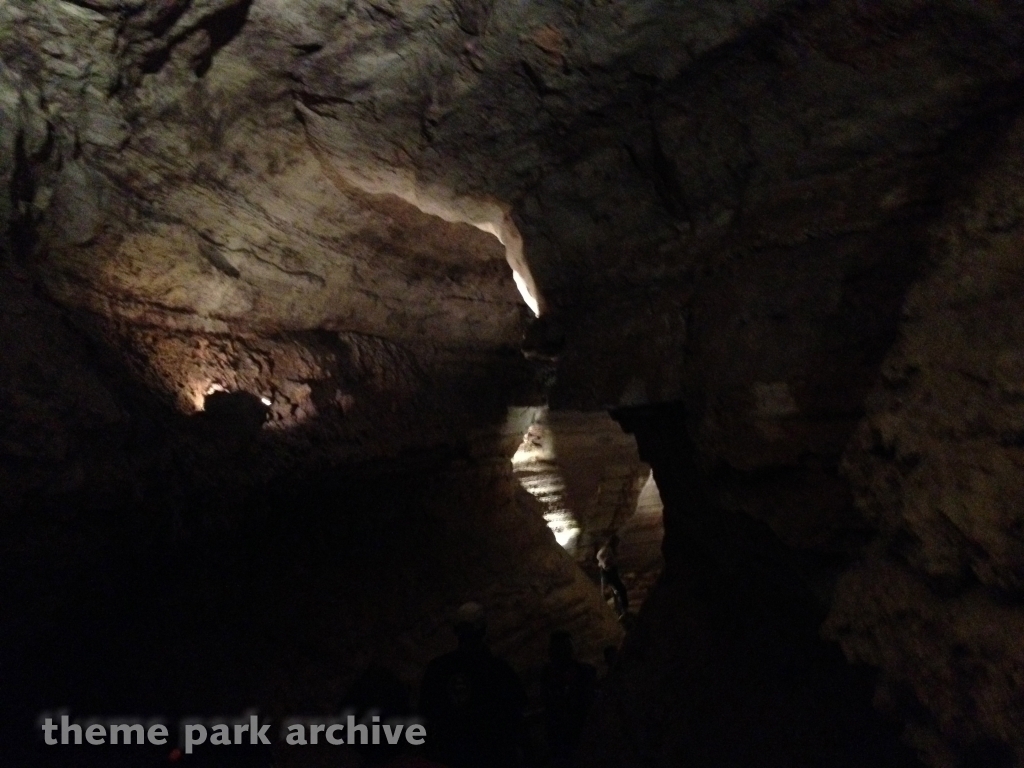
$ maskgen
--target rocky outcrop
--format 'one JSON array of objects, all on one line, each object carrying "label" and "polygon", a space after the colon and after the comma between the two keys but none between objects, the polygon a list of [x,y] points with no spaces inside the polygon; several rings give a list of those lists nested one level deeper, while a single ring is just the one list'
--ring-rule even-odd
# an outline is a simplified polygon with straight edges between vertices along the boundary
[{"label": "rocky outcrop", "polygon": [[[81,323],[143,381],[184,413],[195,412],[211,388],[240,389],[271,400],[271,427],[292,430],[318,414],[320,423],[351,433],[354,422],[415,421],[378,433],[379,451],[354,434],[359,456],[437,442],[438,431],[463,434],[468,422],[488,420],[512,398],[528,405],[537,395],[512,390],[531,377],[514,353],[527,311],[516,294],[500,243],[472,226],[444,222],[394,198],[372,197],[350,186],[321,161],[296,116],[285,69],[302,56],[303,39],[282,41],[284,60],[262,75],[275,53],[251,38],[238,54],[218,52],[244,28],[257,38],[276,15],[249,3],[93,4],[10,2],[1,11],[26,34],[0,39],[14,125],[8,177],[18,176],[18,225],[33,236],[19,242],[22,262],[62,306],[78,310]],[[499,371],[512,387],[500,394],[470,382]]]},{"label": "rocky outcrop", "polygon": [[936,765],[953,765],[949,744],[1001,765],[1024,760],[1019,734],[1024,718],[1024,609],[1024,555],[1021,460],[1022,394],[1021,324],[1016,309],[1022,295],[1024,168],[1024,124],[1018,122],[964,193],[951,203],[937,230],[927,276],[911,291],[905,304],[900,336],[883,365],[881,380],[867,401],[868,414],[846,452],[845,465],[859,506],[884,535],[863,563],[842,578],[827,629],[851,657],[883,668],[882,704],[910,719],[909,736]]},{"label": "rocky outcrop", "polygon": [[[14,763],[73,759],[38,747],[35,720],[41,711],[67,706],[77,714],[127,712],[173,718],[196,712],[231,713],[255,706],[276,722],[297,712],[336,713],[350,680],[371,664],[384,664],[414,689],[427,659],[452,647],[451,614],[463,600],[476,599],[487,607],[492,642],[534,688],[551,630],[569,629],[582,656],[596,662],[605,646],[619,641],[621,630],[589,581],[556,543],[530,496],[519,489],[508,460],[530,417],[502,414],[501,423],[459,435],[398,456],[378,434],[386,415],[367,433],[382,454],[375,460],[368,442],[359,462],[352,458],[359,441],[323,432],[330,420],[311,415],[320,427],[274,428],[258,402],[236,400],[241,392],[212,394],[198,414],[180,415],[138,383],[51,304],[30,293],[27,280],[10,275],[2,286],[0,393],[4,401],[0,478],[4,491],[0,529],[0,572],[5,630],[0,649],[6,692],[2,706],[4,741]],[[136,764],[140,756],[114,748],[96,756],[111,765]],[[407,429],[400,411],[389,412],[393,429]],[[324,447],[339,440],[337,454]]]},{"label": "rocky outcrop", "polygon": [[898,743],[898,729],[871,710],[871,672],[849,666],[835,646],[825,643],[817,633],[825,612],[814,584],[818,563],[802,561],[798,553],[783,544],[768,525],[721,504],[689,434],[687,412],[677,404],[619,410],[616,415],[626,429],[636,435],[642,458],[651,464],[665,506],[664,575],[646,601],[635,630],[627,636],[619,661],[608,680],[592,721],[581,764],[599,766],[644,765],[757,766],[812,765],[861,766],[917,766],[911,751]]},{"label": "rocky outcrop", "polygon": [[[895,730],[866,713],[868,699],[903,729],[903,738],[929,766],[1016,765],[1021,761],[1019,537],[1017,321],[1012,307],[1020,300],[1020,122],[1014,124],[920,239],[922,272],[899,309],[898,333],[866,402],[867,414],[852,431],[840,464],[839,441],[802,457],[749,452],[767,439],[783,448],[796,434],[811,435],[803,399],[781,386],[755,385],[752,400],[760,436],[738,430],[733,410],[728,424],[702,422],[699,411],[665,406],[619,410],[617,417],[637,435],[642,457],[652,464],[666,507],[666,576],[648,602],[637,633],[628,639],[609,702],[599,710],[592,764],[656,764],[702,754],[703,764],[769,764],[755,745],[763,738],[779,754],[799,754],[809,764],[884,764],[912,759],[892,746]],[[826,638],[839,643],[849,660],[881,670],[879,679],[847,669],[818,640],[819,624]],[[830,712],[828,723],[817,722],[819,711],[803,711],[799,691]],[[738,721],[745,735],[734,744],[729,736]],[[846,690],[843,701],[825,704],[836,690]],[[719,438],[701,449],[694,437]],[[680,722],[701,724],[677,730]]]}]

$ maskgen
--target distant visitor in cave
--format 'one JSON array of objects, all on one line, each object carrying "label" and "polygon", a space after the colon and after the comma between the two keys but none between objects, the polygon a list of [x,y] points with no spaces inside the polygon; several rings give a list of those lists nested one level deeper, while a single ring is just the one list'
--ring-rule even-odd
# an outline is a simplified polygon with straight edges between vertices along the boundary
[{"label": "distant visitor in cave", "polygon": [[625,618],[629,610],[629,603],[627,591],[622,581],[618,571],[617,552],[619,541],[618,535],[613,533],[606,542],[598,551],[596,557],[600,570],[602,596],[610,586],[614,596],[616,611],[620,619]]},{"label": "distant visitor in cave", "polygon": [[453,628],[458,639],[458,648],[431,661],[426,668],[421,688],[420,707],[429,733],[428,756],[454,768],[511,768],[520,765],[519,749],[523,715],[527,701],[525,690],[514,670],[503,660],[493,654],[486,643],[486,618],[482,607],[476,603],[466,603],[458,609]]}]

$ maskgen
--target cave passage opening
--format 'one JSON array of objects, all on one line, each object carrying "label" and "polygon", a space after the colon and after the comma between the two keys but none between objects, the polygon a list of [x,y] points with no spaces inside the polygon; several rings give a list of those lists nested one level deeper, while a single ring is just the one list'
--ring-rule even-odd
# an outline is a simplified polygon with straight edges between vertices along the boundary
[{"label": "cave passage opening", "polygon": [[537,411],[512,459],[513,472],[520,486],[533,497],[556,541],[596,584],[600,575],[595,555],[613,534],[618,537],[619,570],[633,610],[637,610],[662,571],[663,506],[651,468],[640,459],[635,441],[605,412],[552,411],[543,407]]}]

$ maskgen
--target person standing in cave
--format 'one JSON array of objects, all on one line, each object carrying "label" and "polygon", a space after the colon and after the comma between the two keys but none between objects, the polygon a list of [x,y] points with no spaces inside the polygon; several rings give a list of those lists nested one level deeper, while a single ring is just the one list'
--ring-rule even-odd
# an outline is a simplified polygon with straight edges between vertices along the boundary
[{"label": "person standing in cave", "polygon": [[617,552],[619,541],[617,534],[613,533],[602,547],[598,550],[596,557],[600,571],[601,588],[603,596],[607,587],[611,588],[615,597],[616,610],[620,619],[624,618],[628,614],[629,606],[628,596],[626,588],[622,581],[618,571]]},{"label": "person standing in cave", "polygon": [[580,740],[587,715],[596,697],[597,685],[597,671],[595,667],[575,659],[571,635],[564,630],[551,633],[549,647],[549,662],[544,667],[542,681],[546,738],[551,759],[556,768],[567,768],[572,765],[573,756]]},{"label": "person standing in cave", "polygon": [[[385,666],[372,665],[361,673],[351,685],[341,703],[342,711],[353,714],[357,722],[366,723],[376,714],[383,723],[396,722],[414,723],[410,689],[390,670]],[[379,766],[383,768],[447,768],[440,764],[426,759],[423,755],[423,747],[410,744],[406,738],[400,738],[397,744],[386,743],[376,744],[356,743],[357,739],[351,740],[349,748],[362,757],[364,767]]]},{"label": "person standing in cave", "polygon": [[525,691],[517,675],[507,663],[493,654],[485,643],[486,625],[483,610],[477,603],[467,603],[458,609],[454,628],[458,641],[458,648],[431,661],[428,665],[421,685],[420,710],[427,724],[427,756],[453,768],[516,768],[521,764],[519,755],[523,713],[527,702]]}]

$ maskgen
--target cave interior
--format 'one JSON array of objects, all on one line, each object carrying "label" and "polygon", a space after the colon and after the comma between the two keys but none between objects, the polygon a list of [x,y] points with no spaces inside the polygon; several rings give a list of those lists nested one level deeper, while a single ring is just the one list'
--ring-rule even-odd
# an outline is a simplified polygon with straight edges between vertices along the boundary
[{"label": "cave interior", "polygon": [[[47,746],[39,733],[42,714],[179,718],[257,711],[270,722],[335,712],[366,669],[385,669],[414,697],[429,660],[455,647],[451,617],[468,600],[484,607],[489,647],[513,667],[530,697],[521,766],[553,768],[536,725],[551,633],[565,631],[601,681],[571,764],[583,768],[1024,768],[1024,4],[1005,0],[0,0],[0,742],[5,766],[362,766],[376,763],[354,750],[330,746],[174,750],[168,746]],[[600,584],[596,552],[615,533],[631,609],[622,617]]]}]

